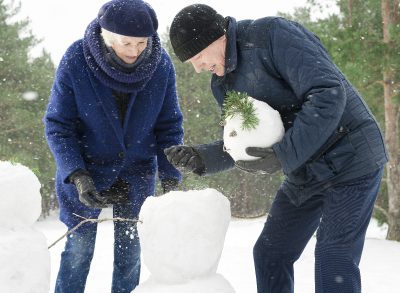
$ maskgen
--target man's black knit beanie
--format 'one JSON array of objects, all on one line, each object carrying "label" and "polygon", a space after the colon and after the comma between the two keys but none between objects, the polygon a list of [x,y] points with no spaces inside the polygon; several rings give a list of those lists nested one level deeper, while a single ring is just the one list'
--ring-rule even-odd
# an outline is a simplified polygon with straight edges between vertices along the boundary
[{"label": "man's black knit beanie", "polygon": [[178,58],[183,62],[193,57],[220,37],[225,34],[226,28],[226,21],[224,17],[219,14],[211,7],[203,4],[193,4],[182,9],[175,17],[170,28],[170,40],[174,51]]}]

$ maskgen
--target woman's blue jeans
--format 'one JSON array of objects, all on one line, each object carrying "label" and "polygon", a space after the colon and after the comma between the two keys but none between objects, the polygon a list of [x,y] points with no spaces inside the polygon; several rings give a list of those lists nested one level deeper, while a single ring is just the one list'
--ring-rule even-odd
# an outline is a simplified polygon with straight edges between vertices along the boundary
[{"label": "woman's blue jeans", "polygon": [[315,267],[315,293],[361,293],[361,280],[359,268],[359,264],[364,244],[366,231],[370,220],[382,177],[383,168],[372,173],[326,190],[320,195],[314,196],[298,207],[292,204],[282,191],[278,191],[270,210],[266,223],[253,249],[256,274],[258,293],[294,293],[294,277],[293,264],[300,256],[309,240],[316,230]]},{"label": "woman's blue jeans", "polygon": [[[67,238],[64,251],[62,252],[60,266],[56,282],[55,293],[84,293],[86,282],[94,252],[97,228],[97,223],[86,223],[82,228],[77,230]],[[139,284],[140,270],[140,245],[136,227],[136,223],[124,221],[114,221],[114,259],[112,285],[111,293],[130,292]],[[131,204],[115,204],[113,207],[113,218],[117,217],[131,219],[135,218]]]}]

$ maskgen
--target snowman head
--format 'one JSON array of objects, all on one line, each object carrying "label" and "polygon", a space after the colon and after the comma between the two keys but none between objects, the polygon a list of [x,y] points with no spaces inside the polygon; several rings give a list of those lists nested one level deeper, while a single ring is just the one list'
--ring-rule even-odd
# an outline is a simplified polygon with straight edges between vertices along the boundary
[{"label": "snowman head", "polygon": [[274,109],[264,102],[255,99],[243,93],[232,92],[228,92],[224,102],[224,120],[221,124],[224,128],[224,148],[235,161],[240,160],[255,160],[259,158],[247,155],[245,149],[248,147],[269,147],[281,140],[285,131],[279,112]]}]

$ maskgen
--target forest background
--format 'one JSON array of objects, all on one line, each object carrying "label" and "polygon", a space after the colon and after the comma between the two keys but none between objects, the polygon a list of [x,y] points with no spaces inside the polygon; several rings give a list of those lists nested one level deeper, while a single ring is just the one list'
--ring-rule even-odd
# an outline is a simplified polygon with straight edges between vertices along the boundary
[{"label": "forest background", "polygon": [[[331,13],[327,12],[322,0],[309,0],[305,6],[296,8],[293,13],[280,15],[300,22],[318,35],[338,66],[360,92],[377,118],[385,135],[385,139],[390,158],[378,199],[375,206],[374,216],[382,223],[387,223],[389,227],[387,239],[400,241],[400,155],[399,151],[400,59],[400,34],[399,0],[336,0],[337,12]],[[4,0],[0,0],[0,103],[0,160],[20,163],[27,166],[35,172],[42,185],[42,217],[46,217],[51,211],[58,210],[54,187],[55,164],[44,137],[42,118],[47,104],[56,67],[47,51],[43,50],[38,57],[31,57],[30,51],[41,41],[31,33],[29,19],[15,20],[20,10],[20,6],[7,4]],[[172,52],[166,32],[160,32],[164,43],[175,64],[180,105],[184,115],[185,143],[190,145],[210,142],[221,138],[221,114],[210,90],[210,74],[196,74],[189,65],[179,62]],[[215,188],[227,196],[231,202],[233,216],[244,218],[258,217],[266,214],[277,189],[283,178],[281,173],[271,176],[247,174],[236,169],[221,174],[199,178],[192,175],[186,177],[179,188],[188,190],[209,187]],[[319,11],[323,18],[314,18],[314,11]]]}]

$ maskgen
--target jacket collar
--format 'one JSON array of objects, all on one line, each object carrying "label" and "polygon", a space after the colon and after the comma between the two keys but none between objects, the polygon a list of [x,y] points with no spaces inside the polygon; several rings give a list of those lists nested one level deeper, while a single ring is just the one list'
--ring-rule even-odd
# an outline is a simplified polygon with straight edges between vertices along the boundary
[{"label": "jacket collar", "polygon": [[237,38],[237,24],[235,18],[231,17],[226,17],[228,25],[226,33],[227,43],[226,41],[225,58],[225,74],[222,76],[218,76],[214,73],[212,77],[213,82],[218,84],[223,83],[227,75],[236,69],[237,65],[237,46],[236,42]]},{"label": "jacket collar", "polygon": [[237,42],[236,44],[237,38],[237,26],[236,19],[232,17],[228,17],[227,39],[227,45],[225,55],[225,75],[228,74],[236,69],[237,65]]}]

